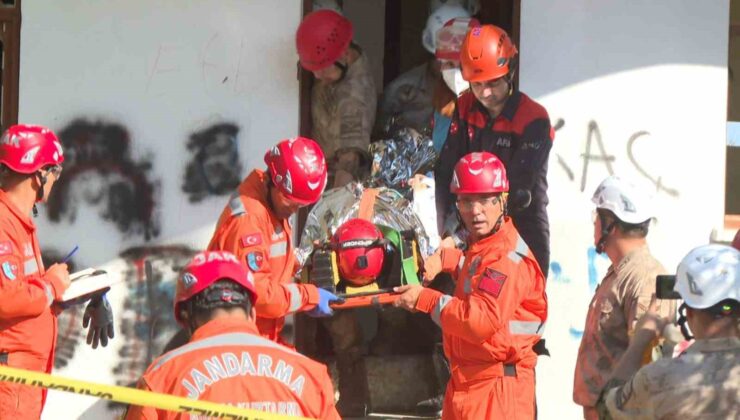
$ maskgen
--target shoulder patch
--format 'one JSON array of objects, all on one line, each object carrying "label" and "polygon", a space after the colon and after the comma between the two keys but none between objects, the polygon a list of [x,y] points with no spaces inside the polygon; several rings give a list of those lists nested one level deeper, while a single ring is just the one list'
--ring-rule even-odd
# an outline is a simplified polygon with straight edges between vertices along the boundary
[{"label": "shoulder patch", "polygon": [[0,242],[0,256],[12,254],[12,243],[9,241],[4,241]]},{"label": "shoulder patch", "polygon": [[18,265],[10,261],[6,261],[2,263],[2,272],[5,278],[12,281],[17,278],[18,270]]},{"label": "shoulder patch", "polygon": [[262,237],[261,233],[257,232],[257,233],[248,234],[241,237],[240,241],[242,247],[247,247],[254,246],[262,244]]},{"label": "shoulder patch", "polygon": [[487,267],[478,284],[478,288],[482,291],[492,295],[496,298],[498,298],[501,292],[507,278],[507,275]]},{"label": "shoulder patch", "polygon": [[260,251],[254,251],[246,254],[246,262],[248,266],[252,271],[256,272],[260,271],[263,265],[264,259],[264,254]]}]

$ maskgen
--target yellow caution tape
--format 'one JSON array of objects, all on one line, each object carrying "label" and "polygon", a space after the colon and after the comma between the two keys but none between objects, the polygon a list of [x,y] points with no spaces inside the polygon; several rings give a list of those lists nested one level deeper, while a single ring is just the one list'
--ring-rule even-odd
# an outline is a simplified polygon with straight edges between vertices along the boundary
[{"label": "yellow caution tape", "polygon": [[4,381],[58,391],[63,391],[133,405],[153,407],[159,409],[186,413],[213,418],[240,420],[294,420],[298,419],[309,420],[305,418],[282,415],[255,410],[240,408],[211,402],[194,400],[160,393],[119,386],[100,384],[66,378],[28,370],[7,367],[0,364],[0,381]]}]

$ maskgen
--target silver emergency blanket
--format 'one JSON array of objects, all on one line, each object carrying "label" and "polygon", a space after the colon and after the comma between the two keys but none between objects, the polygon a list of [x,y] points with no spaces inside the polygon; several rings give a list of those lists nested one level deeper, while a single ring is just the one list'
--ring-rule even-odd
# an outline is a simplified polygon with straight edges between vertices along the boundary
[{"label": "silver emergency blanket", "polygon": [[[351,183],[343,187],[330,190],[323,195],[321,199],[311,210],[306,220],[299,247],[294,251],[302,267],[313,251],[313,244],[317,241],[321,243],[328,241],[338,227],[348,220],[358,216],[360,201],[364,187],[358,183]],[[374,207],[373,223],[387,226],[400,231],[413,229],[416,233],[419,247],[424,259],[433,253],[428,237],[421,222],[413,210],[411,203],[395,190],[388,188],[380,187]]]},{"label": "silver emergency blanket", "polygon": [[403,191],[407,189],[409,180],[416,174],[431,170],[437,158],[431,138],[423,135],[411,128],[402,128],[397,130],[387,139],[372,143],[369,147],[369,152],[373,159],[369,181],[372,186],[383,186]]}]

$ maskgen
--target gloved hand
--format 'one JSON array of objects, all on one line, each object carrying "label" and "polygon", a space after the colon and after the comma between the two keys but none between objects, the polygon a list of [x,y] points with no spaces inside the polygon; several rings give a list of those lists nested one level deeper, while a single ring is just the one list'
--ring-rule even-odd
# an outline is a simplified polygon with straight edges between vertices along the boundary
[{"label": "gloved hand", "polygon": [[108,339],[114,337],[114,325],[112,309],[106,297],[106,292],[94,296],[88,304],[84,312],[83,319],[83,329],[89,327],[88,333],[86,341],[95,350],[100,343],[104,348],[108,343]]},{"label": "gloved hand", "polygon": [[329,305],[334,302],[338,303],[342,303],[344,299],[338,297],[332,293],[322,288],[318,288],[319,296],[319,302],[314,309],[307,312],[308,315],[312,317],[328,317],[333,314],[333,310]]},{"label": "gloved hand", "polygon": [[443,265],[442,262],[441,249],[438,249],[436,252],[424,260],[424,265],[423,282],[425,286],[433,280],[442,270]]}]

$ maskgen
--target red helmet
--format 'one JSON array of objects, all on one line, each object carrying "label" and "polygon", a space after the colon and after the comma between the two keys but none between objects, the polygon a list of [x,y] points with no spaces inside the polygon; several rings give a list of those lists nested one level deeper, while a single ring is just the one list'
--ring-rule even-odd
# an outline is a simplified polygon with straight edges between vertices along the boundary
[{"label": "red helmet", "polygon": [[323,152],[318,144],[309,138],[301,137],[281,141],[266,153],[264,159],[273,182],[283,194],[292,200],[304,205],[315,203],[320,197],[323,192],[327,182],[327,166]]},{"label": "red helmet", "polygon": [[470,82],[478,82],[496,79],[509,74],[511,59],[516,56],[517,50],[506,32],[502,29],[493,25],[484,25],[479,27],[472,28],[468,33],[462,45],[460,57],[463,78]]},{"label": "red helmet", "polygon": [[501,193],[509,191],[509,183],[504,165],[495,154],[487,152],[475,152],[467,155],[459,160],[454,169],[453,177],[450,188],[453,194],[468,194]]},{"label": "red helmet", "polygon": [[0,163],[4,164],[13,171],[18,173],[29,174],[33,173],[47,165],[60,165],[64,160],[62,147],[57,137],[51,130],[45,127],[33,125],[14,125],[7,129],[0,140]]},{"label": "red helmet", "polygon": [[321,9],[313,12],[305,16],[298,28],[296,35],[296,47],[302,67],[310,71],[317,71],[332,65],[347,49],[353,37],[353,30],[352,23],[346,18],[333,10]]},{"label": "red helmet", "polygon": [[[195,255],[182,272],[177,280],[174,301],[174,314],[177,321],[182,324],[179,306],[204,290],[220,279],[229,279],[246,289],[250,296],[250,300],[253,305],[257,299],[257,295],[251,271],[231,253],[224,251],[206,251]],[[226,295],[221,298],[226,300]]]},{"label": "red helmet", "polygon": [[332,247],[336,250],[340,274],[343,279],[356,286],[363,286],[373,282],[382,271],[384,258],[383,237],[379,229],[372,223],[366,220],[355,218],[347,221],[338,228],[332,238]]}]

